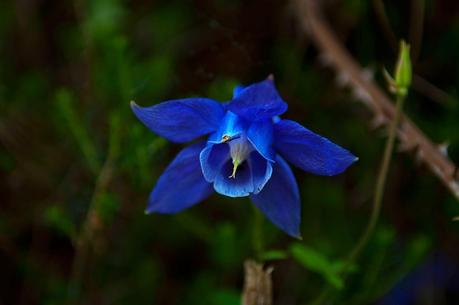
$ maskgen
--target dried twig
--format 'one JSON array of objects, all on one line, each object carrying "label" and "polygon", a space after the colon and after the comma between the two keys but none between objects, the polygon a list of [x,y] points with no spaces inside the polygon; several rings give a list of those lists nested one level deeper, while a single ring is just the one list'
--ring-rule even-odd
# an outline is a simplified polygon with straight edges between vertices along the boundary
[{"label": "dried twig", "polygon": [[[395,110],[393,102],[386,95],[372,80],[365,76],[364,71],[345,49],[333,33],[328,25],[321,16],[317,6],[317,1],[313,0],[297,0],[296,3],[299,20],[305,32],[309,34],[316,46],[322,53],[322,57],[325,63],[336,70],[341,79],[345,79],[347,84],[354,92],[358,99],[366,105],[372,111],[375,116],[374,121],[380,125],[388,125],[393,119],[395,115]],[[406,115],[402,115],[400,124],[397,133],[403,150],[413,150],[419,159],[425,163],[431,170],[447,187],[455,197],[459,200],[459,183],[457,175],[457,168],[453,163]]]},{"label": "dried twig", "polygon": [[272,305],[272,281],[271,276],[273,269],[272,267],[264,268],[263,264],[260,264],[252,260],[247,260],[244,264],[245,277],[244,280],[244,288],[242,296],[242,305]]}]

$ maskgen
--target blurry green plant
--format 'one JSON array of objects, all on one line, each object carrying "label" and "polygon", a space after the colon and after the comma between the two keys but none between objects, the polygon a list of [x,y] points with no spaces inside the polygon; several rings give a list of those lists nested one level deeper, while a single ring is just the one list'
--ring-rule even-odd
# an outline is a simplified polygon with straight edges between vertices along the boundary
[{"label": "blurry green plant", "polygon": [[[325,285],[331,302],[338,304],[370,304],[388,292],[432,252],[453,248],[458,226],[445,220],[457,215],[457,201],[438,192],[434,179],[420,171],[415,171],[403,156],[392,164],[385,217],[374,227],[374,233],[354,264],[347,267],[341,255],[349,250],[368,218],[365,204],[371,196],[375,169],[383,144],[356,117],[366,117],[358,105],[346,103],[350,96],[337,90],[330,73],[313,64],[316,53],[279,25],[284,23],[285,16],[274,2],[256,15],[251,3],[221,1],[195,4],[186,1],[130,2],[118,0],[84,1],[69,2],[0,2],[0,193],[3,199],[0,214],[0,268],[5,280],[0,288],[0,303],[68,304],[68,280],[75,249],[88,209],[92,209],[102,225],[100,237],[106,245],[93,252],[88,261],[81,298],[82,303],[139,304],[199,304],[234,305],[240,303],[241,269],[244,258],[254,255],[266,263],[275,265],[275,299],[298,304],[308,304]],[[132,98],[154,104],[171,96],[206,95],[221,101],[231,96],[234,85],[242,80],[249,82],[271,72],[276,73],[280,91],[291,101],[292,115],[327,135],[334,135],[362,156],[359,167],[346,176],[331,180],[302,175],[299,181],[303,204],[303,242],[291,242],[266,222],[260,224],[262,240],[256,249],[252,249],[254,224],[249,207],[212,197],[205,204],[177,217],[143,217],[143,204],[152,185],[152,176],[157,178],[176,149],[137,124],[127,105]],[[451,158],[457,161],[459,135],[457,131],[459,68],[459,27],[448,12],[439,24],[435,11],[441,9],[436,1],[427,1],[429,23],[419,60],[413,63],[416,72],[432,78],[434,83],[446,89],[446,103],[434,103],[417,92],[410,92],[407,111],[425,132],[440,140],[449,140]],[[370,2],[353,0],[331,4],[333,18],[338,20],[349,47],[361,62],[373,68],[392,58],[373,21]],[[396,2],[387,2],[390,19],[402,26],[402,11]],[[402,69],[396,69],[394,82],[403,87],[408,85]],[[205,77],[194,69],[203,66]],[[233,13],[237,14],[237,23],[232,23]]]}]

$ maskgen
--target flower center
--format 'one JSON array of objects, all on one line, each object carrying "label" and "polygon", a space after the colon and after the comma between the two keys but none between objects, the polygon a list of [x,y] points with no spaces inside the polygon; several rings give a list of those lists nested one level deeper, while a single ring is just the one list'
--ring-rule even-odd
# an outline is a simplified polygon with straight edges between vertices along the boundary
[{"label": "flower center", "polygon": [[240,137],[229,142],[228,143],[230,147],[230,155],[232,159],[233,166],[233,170],[231,176],[230,174],[229,178],[235,178],[236,172],[239,166],[246,160],[249,155],[253,150],[253,146],[250,143],[245,136],[240,136]]}]

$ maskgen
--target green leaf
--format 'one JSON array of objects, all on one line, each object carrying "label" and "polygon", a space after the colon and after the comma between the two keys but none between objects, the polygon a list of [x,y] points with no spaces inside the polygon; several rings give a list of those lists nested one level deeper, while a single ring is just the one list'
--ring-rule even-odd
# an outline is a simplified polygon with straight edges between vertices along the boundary
[{"label": "green leaf", "polygon": [[306,246],[299,243],[294,243],[290,248],[293,257],[304,267],[309,270],[317,273],[321,275],[329,284],[333,285],[336,289],[341,289],[344,287],[344,283],[338,272],[341,268],[337,267],[337,263],[331,262],[321,253],[311,248]]},{"label": "green leaf", "polygon": [[261,259],[265,261],[272,260],[280,260],[288,258],[289,255],[288,252],[281,250],[270,250],[263,252],[261,255]]}]

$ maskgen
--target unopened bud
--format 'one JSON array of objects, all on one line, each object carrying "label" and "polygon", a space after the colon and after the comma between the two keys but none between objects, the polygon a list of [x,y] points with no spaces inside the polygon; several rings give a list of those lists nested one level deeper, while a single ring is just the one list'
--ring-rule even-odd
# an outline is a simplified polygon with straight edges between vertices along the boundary
[{"label": "unopened bud", "polygon": [[406,95],[411,84],[412,74],[412,70],[410,56],[410,46],[406,42],[402,40],[400,44],[400,47],[398,59],[396,66],[395,75],[395,80],[396,94],[404,96]]}]

